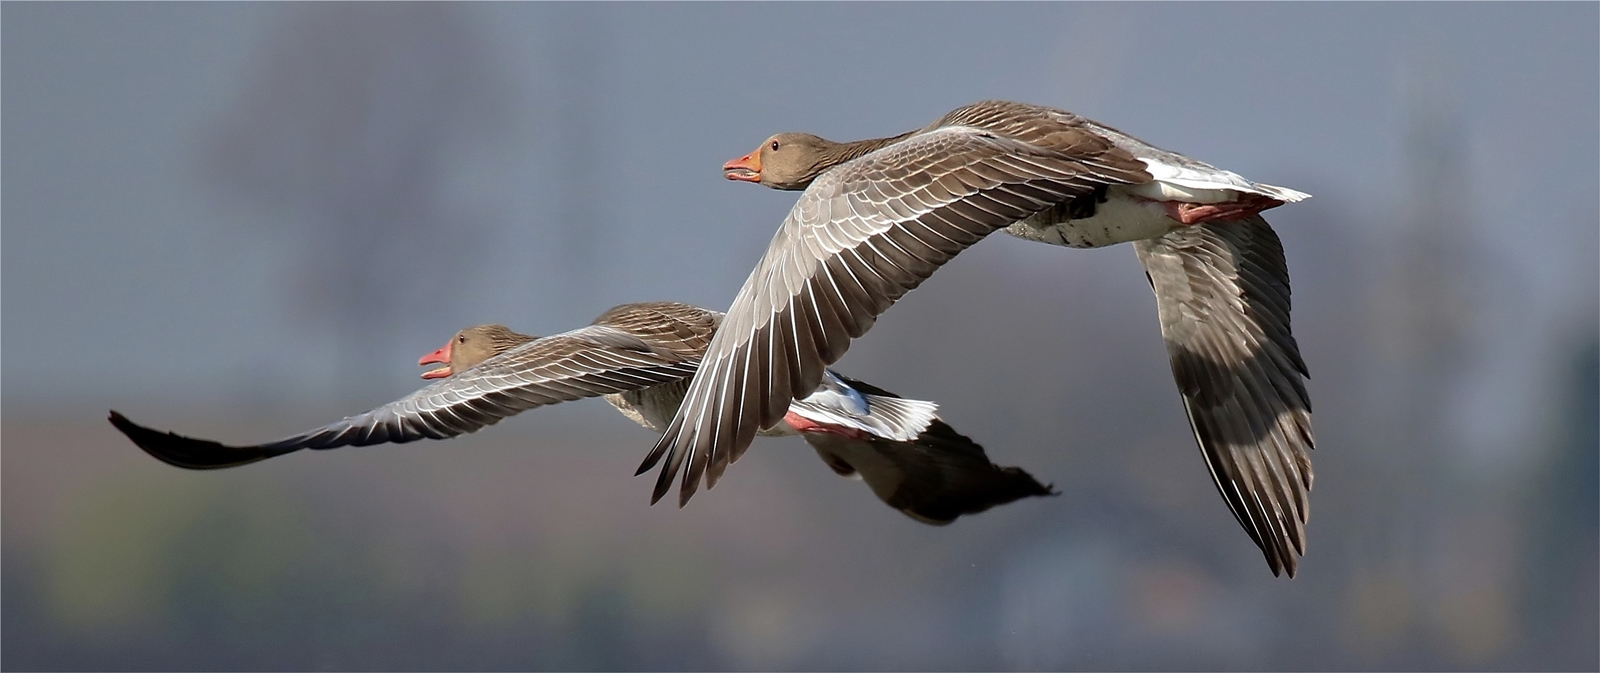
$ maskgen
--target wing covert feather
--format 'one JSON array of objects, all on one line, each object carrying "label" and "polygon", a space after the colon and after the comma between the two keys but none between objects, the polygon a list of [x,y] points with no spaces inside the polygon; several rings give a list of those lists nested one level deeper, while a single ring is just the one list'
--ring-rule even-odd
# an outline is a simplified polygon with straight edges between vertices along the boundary
[{"label": "wing covert feather", "polygon": [[780,422],[792,399],[803,398],[820,383],[823,368],[843,356],[851,340],[864,334],[886,309],[960,251],[1006,225],[1109,183],[1138,183],[1150,179],[1137,162],[1099,155],[1120,152],[1107,144],[1082,141],[1074,154],[1045,148],[978,128],[949,126],[929,130],[828,170],[805,190],[733,302],[679,411],[639,469],[641,474],[665,459],[651,502],[661,499],[681,469],[680,506],[688,501],[704,477],[709,488],[729,464],[739,458],[758,430]]},{"label": "wing covert feather", "polygon": [[476,366],[429,385],[399,400],[319,428],[264,444],[236,446],[149,429],[113,411],[110,421],[144,450],[167,463],[190,469],[216,469],[242,465],[303,449],[320,449],[450,438],[475,431],[525,410],[556,403],[639,389],[689,377],[699,365],[698,354],[715,328],[715,313],[702,311],[701,323],[669,325],[662,321],[648,340],[614,325],[630,326],[628,320],[642,317],[636,314],[607,321],[609,314],[601,316],[601,323],[533,341],[490,358]]}]

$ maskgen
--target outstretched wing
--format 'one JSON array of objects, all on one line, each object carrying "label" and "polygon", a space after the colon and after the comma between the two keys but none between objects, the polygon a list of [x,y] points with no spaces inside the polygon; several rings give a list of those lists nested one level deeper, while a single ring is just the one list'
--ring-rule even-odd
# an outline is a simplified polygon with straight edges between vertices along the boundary
[{"label": "outstretched wing", "polygon": [[524,410],[550,404],[642,388],[691,376],[698,365],[698,358],[679,349],[663,347],[610,325],[599,324],[539,339],[488,359],[476,366],[425,387],[397,401],[314,430],[264,444],[236,446],[159,431],[133,423],[113,410],[110,422],[152,456],[176,466],[191,469],[215,469],[242,465],[302,449],[320,449],[448,438],[478,430]]},{"label": "outstretched wing", "polygon": [[951,126],[924,132],[828,170],[803,193],[729,310],[678,413],[640,468],[640,474],[666,458],[652,498],[659,501],[686,462],[679,503],[687,503],[704,475],[709,487],[748,446],[758,430],[779,422],[792,400],[811,394],[821,380],[823,368],[842,357],[853,338],[863,335],[883,311],[959,252],[1001,227],[1106,184],[1149,181],[1142,164],[1091,133],[1065,127],[1044,147],[978,128]]},{"label": "outstretched wing", "polygon": [[1307,371],[1290,328],[1290,286],[1283,251],[1277,235],[1259,215],[1237,221],[1210,222],[1134,244],[1156,296],[1161,327],[1186,412],[1207,465],[1220,492],[1240,524],[1263,551],[1275,576],[1285,569],[1292,578],[1305,547],[1304,527],[1309,515],[1308,494],[1313,484],[1311,408],[1305,385]]}]

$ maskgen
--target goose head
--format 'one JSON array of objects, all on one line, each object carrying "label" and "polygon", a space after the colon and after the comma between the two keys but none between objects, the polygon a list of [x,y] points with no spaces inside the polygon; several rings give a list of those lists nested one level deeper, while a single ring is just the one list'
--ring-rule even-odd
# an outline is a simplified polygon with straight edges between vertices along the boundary
[{"label": "goose head", "polygon": [[446,365],[422,372],[421,377],[425,379],[445,378],[470,368],[496,355],[533,339],[529,336],[517,333],[502,325],[486,324],[466,328],[458,332],[443,346],[419,359],[418,365],[439,364]]}]

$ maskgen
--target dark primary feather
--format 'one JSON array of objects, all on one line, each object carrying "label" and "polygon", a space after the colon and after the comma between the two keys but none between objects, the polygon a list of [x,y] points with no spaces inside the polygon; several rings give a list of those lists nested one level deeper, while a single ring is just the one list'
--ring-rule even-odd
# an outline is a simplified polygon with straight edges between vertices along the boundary
[{"label": "dark primary feather", "polygon": [[528,342],[381,407],[319,428],[264,444],[235,446],[148,429],[112,411],[111,423],[147,452],[169,464],[190,469],[216,469],[241,465],[303,449],[321,449],[448,438],[475,431],[522,411],[554,403],[643,388],[691,376],[715,326],[715,315],[693,307],[662,303],[620,306],[602,315],[594,325]]},{"label": "dark primary feather", "polygon": [[640,469],[641,473],[665,459],[653,496],[658,501],[682,468],[680,506],[695,492],[703,475],[712,486],[728,464],[740,456],[758,431],[779,422],[792,399],[803,397],[818,385],[823,367],[840,359],[853,339],[864,334],[887,308],[956,254],[992,232],[1039,211],[1086,194],[1105,184],[1148,182],[1143,165],[1092,134],[1066,125],[1048,135],[1046,148],[980,129],[952,126],[924,132],[828,170],[805,190],[733,303],[681,408]]},{"label": "dark primary feather", "polygon": [[[1312,479],[1309,452],[1313,445],[1304,367],[1290,329],[1288,276],[1279,242],[1264,220],[1255,215],[1235,222],[1213,222],[1134,244],[1156,294],[1173,369],[1195,434],[1216,484],[1241,524],[1263,550],[1274,573],[1295,572],[1304,537]],[[968,237],[951,239],[944,258],[911,260],[910,273],[899,263],[902,248],[880,251],[904,232],[891,228],[869,232],[881,244],[860,255],[891,270],[838,284],[834,280],[855,269],[849,263],[862,242],[849,229],[813,231],[810,239],[794,234],[787,221],[761,264],[747,282],[729,316],[744,338],[718,340],[672,429],[653,450],[642,469],[667,458],[656,492],[659,499],[687,454],[689,458],[680,504],[694,492],[701,462],[710,455],[707,483],[712,485],[727,461],[738,457],[751,416],[765,424],[783,406],[782,383],[810,381],[815,358],[827,363],[847,346],[826,321],[834,317],[853,338],[908,287],[896,281],[925,272],[986,233],[981,227],[962,230]],[[1091,218],[1112,193],[1117,184],[1142,185],[1153,180],[1144,163],[1199,175],[1273,202],[1301,200],[1309,195],[1249,181],[1196,160],[1157,148],[1115,129],[1061,110],[1008,101],[986,101],[956,109],[915,134],[926,135],[951,126],[977,130],[1076,158],[1095,190],[1069,194],[1029,221],[1040,224]],[[949,168],[932,162],[919,173],[862,175],[877,180],[901,179],[905,183],[888,190],[883,183],[865,185],[844,207],[901,196],[905,184],[933,193],[933,205],[967,216],[968,195],[939,182]],[[917,135],[843,143],[816,140],[837,152],[905,148]],[[796,281],[775,258],[781,252],[825,260],[820,272]],[[798,204],[790,217],[828,215],[831,194]],[[785,170],[777,184],[760,177],[763,185],[786,189],[802,187],[816,174]],[[906,224],[926,213],[890,200],[884,207]],[[847,464],[829,461],[836,469],[851,470]],[[829,283],[818,293],[816,276]],[[862,161],[883,157],[877,153],[861,156]]]},{"label": "dark primary feather", "polygon": [[[670,398],[674,387],[683,388],[721,319],[720,313],[678,303],[661,302],[622,305],[605,312],[591,327],[539,340],[493,326],[472,327],[499,339],[494,351],[512,348],[466,369],[398,402],[326,427],[267,444],[236,446],[154,430],[134,423],[112,410],[109,421],[144,450],[166,463],[189,469],[216,469],[243,465],[306,448],[328,448],[451,436],[494,422],[523,404],[603,394],[622,381],[633,387],[626,395],[655,390]],[[1049,490],[1019,468],[997,466],[989,462],[982,448],[936,419],[913,441],[854,439],[808,432],[806,438],[830,467],[847,474],[859,471],[879,499],[917,520],[937,525],[1027,496],[1049,494]],[[842,379],[876,401],[875,415],[893,414],[882,407],[898,396],[856,380]],[[414,412],[417,400],[443,399],[453,394],[462,399],[429,413]],[[521,377],[545,382],[484,390],[484,382]],[[584,374],[584,370],[610,358],[621,365]],[[656,364],[637,368],[639,358]],[[643,387],[661,377],[667,382]]]},{"label": "dark primary feather", "polygon": [[109,414],[109,422],[142,449],[155,458],[177,467],[196,470],[218,469],[249,464],[298,450],[299,447],[285,448],[268,445],[230,446],[209,440],[187,437],[168,432],[162,432],[134,423],[113,409]]},{"label": "dark primary feather", "polygon": [[1309,453],[1313,447],[1311,409],[1304,381],[1308,374],[1291,331],[1289,279],[1280,240],[1263,218],[1256,216],[1239,221],[1210,222],[1134,244],[1157,298],[1159,317],[1174,373],[1194,433],[1214,481],[1233,514],[1264,553],[1273,573],[1295,574],[1299,555],[1303,554],[1313,476]]}]

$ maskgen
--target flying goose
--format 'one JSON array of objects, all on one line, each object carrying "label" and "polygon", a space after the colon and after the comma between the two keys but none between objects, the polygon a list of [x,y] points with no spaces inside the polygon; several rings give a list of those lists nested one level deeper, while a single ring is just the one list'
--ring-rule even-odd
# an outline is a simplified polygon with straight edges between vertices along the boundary
[{"label": "flying goose", "polygon": [[[152,456],[178,467],[201,470],[234,467],[304,449],[320,449],[447,438],[472,432],[524,410],[568,400],[601,396],[639,425],[659,431],[675,411],[698,362],[722,317],[719,313],[684,304],[659,302],[621,305],[608,310],[587,327],[540,339],[498,325],[481,325],[461,330],[440,348],[420,358],[419,365],[443,364],[420,375],[435,382],[397,401],[323,427],[266,444],[234,446],[152,430],[111,411],[110,422]],[[1021,468],[996,466],[981,447],[937,418],[935,403],[906,399],[829,371],[813,394],[794,403],[783,422],[763,435],[801,435],[837,474],[863,479],[879,499],[919,521],[937,526],[1023,497],[1054,494]]]},{"label": "flying goose", "polygon": [[664,460],[653,496],[662,498],[681,469],[680,507],[694,494],[703,477],[709,489],[760,430],[780,421],[794,398],[803,397],[887,308],[959,252],[995,231],[1055,245],[1092,248],[1131,241],[1156,297],[1159,320],[1186,413],[1214,483],[1242,527],[1262,550],[1273,573],[1295,575],[1298,555],[1304,555],[1313,441],[1305,366],[1290,328],[1290,282],[1280,241],[1259,212],[1310,195],[1264,184],[1157,147],[1070,112],[1025,103],[984,101],[956,109],[927,127],[892,137],[837,144],[803,132],[773,135],[754,151],[724,165],[725,178],[786,190],[804,190],[729,310],[686,394],[686,400],[640,468],[641,473]]}]

